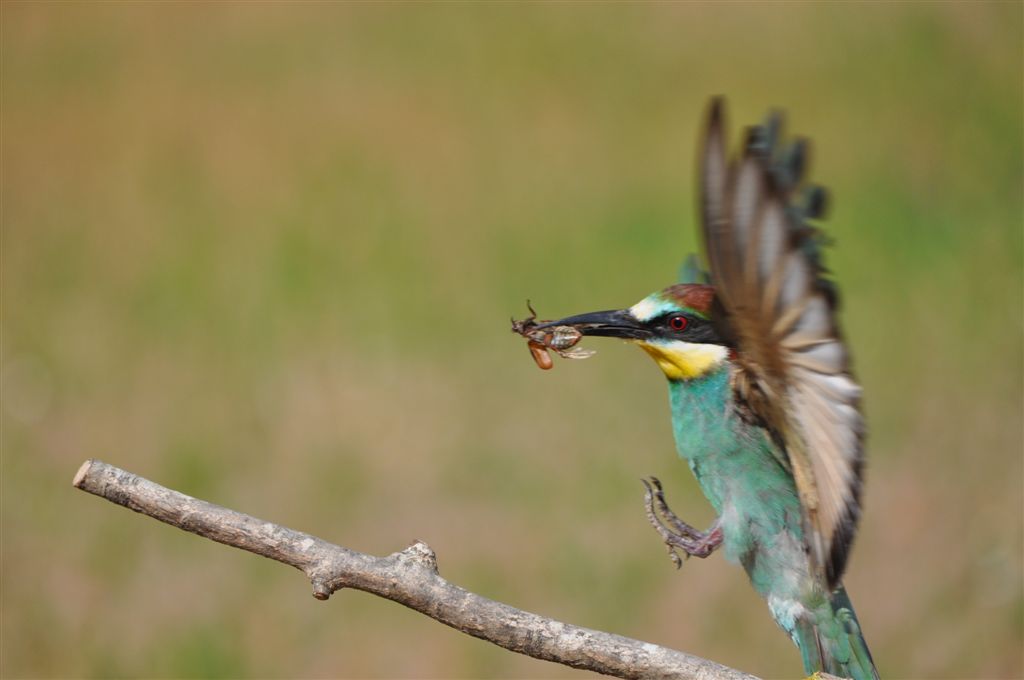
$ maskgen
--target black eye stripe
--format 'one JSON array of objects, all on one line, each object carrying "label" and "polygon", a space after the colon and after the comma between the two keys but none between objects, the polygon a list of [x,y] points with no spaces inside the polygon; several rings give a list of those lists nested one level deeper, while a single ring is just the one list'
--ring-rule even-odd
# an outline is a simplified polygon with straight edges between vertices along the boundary
[{"label": "black eye stripe", "polygon": [[[724,344],[711,322],[699,316],[679,311],[672,311],[652,319],[645,324],[655,336],[670,340],[679,339],[694,343],[719,344]],[[687,321],[685,327],[681,329],[673,327],[672,320],[681,317]]]}]

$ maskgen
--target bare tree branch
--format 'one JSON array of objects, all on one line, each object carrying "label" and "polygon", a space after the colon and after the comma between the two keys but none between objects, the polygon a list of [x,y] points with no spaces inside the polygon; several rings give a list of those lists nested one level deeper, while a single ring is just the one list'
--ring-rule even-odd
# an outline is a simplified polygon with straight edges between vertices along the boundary
[{"label": "bare tree branch", "polygon": [[753,676],[692,655],[613,634],[578,627],[529,613],[467,591],[439,577],[435,553],[421,540],[387,557],[368,556],[327,542],[319,538],[181,494],[123,470],[96,460],[87,460],[78,471],[73,482],[76,487],[183,530],[290,565],[302,571],[311,581],[315,598],[325,600],[338,589],[355,588],[399,603],[460,631],[523,655],[622,678],[671,678],[683,680],[758,680]]}]

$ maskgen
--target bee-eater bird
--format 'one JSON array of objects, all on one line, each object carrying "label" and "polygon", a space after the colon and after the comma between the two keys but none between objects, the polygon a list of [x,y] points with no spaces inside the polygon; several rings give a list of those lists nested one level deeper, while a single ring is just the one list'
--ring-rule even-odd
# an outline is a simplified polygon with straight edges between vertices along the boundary
[{"label": "bee-eater bird", "polygon": [[729,559],[741,563],[774,619],[799,648],[806,673],[821,671],[859,680],[879,677],[841,580],[860,512],[864,427],[860,406],[861,389],[850,373],[848,353],[836,322],[837,293],[821,261],[822,234],[809,223],[825,213],[826,191],[804,182],[808,144],[800,139],[786,146],[780,143],[781,115],[770,115],[765,124],[748,129],[742,152],[731,158],[727,147],[723,101],[711,102],[699,163],[700,222],[708,266],[705,283],[697,281],[691,261],[689,280],[652,294],[627,309],[589,313],[537,324],[536,328],[571,326],[586,336],[616,337],[637,345],[651,356],[667,377],[675,443],[718,515],[710,530],[701,533],[670,512],[656,479],[647,488],[647,513],[678,562],[674,549],[705,558],[721,545]]}]

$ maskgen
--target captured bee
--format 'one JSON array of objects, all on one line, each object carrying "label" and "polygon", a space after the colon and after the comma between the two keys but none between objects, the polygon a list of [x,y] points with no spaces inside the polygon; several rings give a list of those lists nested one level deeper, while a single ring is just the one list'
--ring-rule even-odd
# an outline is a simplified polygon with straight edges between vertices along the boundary
[{"label": "captured bee", "polygon": [[536,313],[527,300],[527,306],[532,315],[527,318],[519,321],[512,319],[512,331],[521,335],[527,339],[529,349],[537,366],[543,370],[549,370],[554,366],[548,350],[553,351],[561,357],[571,359],[584,359],[594,355],[594,350],[572,349],[583,337],[581,332],[572,326],[556,326],[541,328],[537,328]]}]

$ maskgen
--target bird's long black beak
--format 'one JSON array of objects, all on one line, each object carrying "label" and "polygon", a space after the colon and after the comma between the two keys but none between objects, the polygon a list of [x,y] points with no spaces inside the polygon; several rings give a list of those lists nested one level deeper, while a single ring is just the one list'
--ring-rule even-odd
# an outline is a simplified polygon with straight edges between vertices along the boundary
[{"label": "bird's long black beak", "polygon": [[652,332],[632,316],[628,310],[609,310],[582,314],[544,323],[538,324],[537,328],[546,328],[556,326],[573,326],[585,336],[596,336],[613,337],[625,339],[643,339],[651,336]]}]

